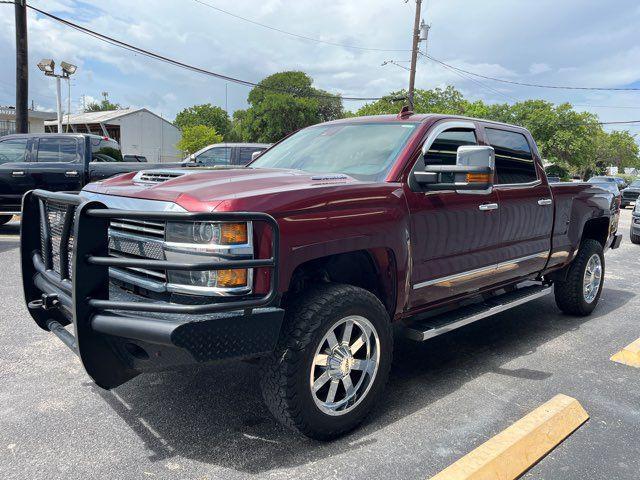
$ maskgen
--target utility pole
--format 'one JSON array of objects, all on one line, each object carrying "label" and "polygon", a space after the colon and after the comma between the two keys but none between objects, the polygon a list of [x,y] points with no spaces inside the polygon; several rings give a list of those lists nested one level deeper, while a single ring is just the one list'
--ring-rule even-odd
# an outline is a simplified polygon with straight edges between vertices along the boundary
[{"label": "utility pole", "polygon": [[414,92],[416,69],[417,59],[420,37],[420,28],[421,8],[422,0],[416,0],[416,5],[413,36],[410,71],[408,95],[408,99],[409,109],[413,111],[414,107]]},{"label": "utility pole", "polygon": [[27,30],[27,23],[26,0],[15,0],[15,7],[16,52],[16,121],[16,133],[28,133],[28,53]]}]

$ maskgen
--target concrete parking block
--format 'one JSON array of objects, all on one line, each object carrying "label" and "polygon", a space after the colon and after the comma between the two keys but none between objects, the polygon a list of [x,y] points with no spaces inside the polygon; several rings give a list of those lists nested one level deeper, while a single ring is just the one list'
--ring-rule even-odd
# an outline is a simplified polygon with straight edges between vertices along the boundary
[{"label": "concrete parking block", "polygon": [[615,362],[633,367],[640,368],[640,339],[639,339],[628,345],[620,351],[613,355],[610,359]]},{"label": "concrete parking block", "polygon": [[577,400],[568,396],[559,394],[474,450],[432,478],[432,480],[445,480],[516,479],[552,450],[574,431],[589,419],[589,416]]}]

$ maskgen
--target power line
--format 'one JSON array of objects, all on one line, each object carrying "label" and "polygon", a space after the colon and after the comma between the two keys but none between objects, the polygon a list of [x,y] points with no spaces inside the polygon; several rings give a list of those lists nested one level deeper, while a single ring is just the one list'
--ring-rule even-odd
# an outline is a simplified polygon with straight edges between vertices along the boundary
[{"label": "power line", "polygon": [[427,54],[425,54],[426,57],[435,62],[463,73],[493,81],[510,84],[524,86],[540,88],[556,89],[577,90],[600,91],[640,91],[640,87],[596,87],[574,86],[539,84],[529,83],[509,80],[488,76],[462,69],[446,63]]},{"label": "power line", "polygon": [[[439,64],[444,68],[456,74],[462,78],[473,82],[490,91],[499,95],[508,100],[511,100],[517,103],[519,100],[500,91],[468,75],[458,71],[443,64]],[[427,55],[421,52],[420,52],[422,56],[428,57]]]},{"label": "power line", "polygon": [[359,46],[327,41],[317,38],[303,35],[285,30],[259,22],[223,9],[201,0],[193,0],[194,2],[240,20],[274,31],[293,37],[304,40],[334,46],[351,49],[366,51],[391,52],[412,52],[408,49],[389,49],[369,47]]},{"label": "power line", "polygon": [[280,93],[288,94],[304,98],[331,98],[349,101],[374,101],[379,100],[384,97],[359,97],[341,96],[338,94],[307,94],[301,95],[288,90],[264,86],[258,83],[245,80],[208,70],[179,61],[133,45],[92,30],[27,4],[27,7],[51,19],[102,41],[118,47],[127,50],[192,71],[224,80],[230,82],[246,86],[255,87]]}]

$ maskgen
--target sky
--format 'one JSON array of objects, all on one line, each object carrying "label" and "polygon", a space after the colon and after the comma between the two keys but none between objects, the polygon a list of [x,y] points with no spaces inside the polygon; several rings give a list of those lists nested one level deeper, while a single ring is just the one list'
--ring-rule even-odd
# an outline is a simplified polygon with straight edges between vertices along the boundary
[{"label": "sky", "polygon": [[[29,0],[30,4],[91,29],[175,59],[224,74],[256,82],[270,74],[285,70],[303,70],[313,78],[315,87],[346,96],[380,96],[408,85],[408,72],[399,66],[381,64],[387,60],[409,61],[415,2],[411,0],[314,0],[156,0],[152,1],[108,0]],[[531,83],[608,87],[640,87],[640,2],[633,0],[606,2],[599,0],[424,0],[423,17],[431,26],[427,53],[445,62],[484,75]],[[71,112],[80,110],[82,94],[88,103],[106,91],[111,101],[130,107],[145,107],[172,120],[181,109],[196,104],[211,103],[232,111],[245,107],[249,88],[191,72],[109,45],[29,10],[28,27],[30,74],[29,97],[40,110],[55,110],[55,81],[46,77],[35,67],[41,58],[64,60],[79,66],[71,82]],[[490,103],[541,98],[557,103],[568,101],[579,106],[575,109],[595,112],[603,121],[640,120],[640,92],[596,92],[553,90],[507,85],[480,79],[480,85],[422,57],[418,64],[416,88],[455,86],[470,100],[480,99]],[[15,104],[15,38],[13,5],[0,6],[0,105]],[[396,52],[354,49],[309,41],[255,25],[216,10],[207,4],[279,29],[333,43],[379,49],[403,50]],[[363,102],[344,102],[347,109],[356,110]],[[634,134],[640,133],[639,125],[627,127]],[[63,98],[66,109],[67,93],[64,87]]]}]

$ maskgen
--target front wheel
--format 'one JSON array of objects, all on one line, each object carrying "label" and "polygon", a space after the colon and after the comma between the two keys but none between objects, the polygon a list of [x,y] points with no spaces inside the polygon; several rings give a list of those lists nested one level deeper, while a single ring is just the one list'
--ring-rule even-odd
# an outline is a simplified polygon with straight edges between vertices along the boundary
[{"label": "front wheel", "polygon": [[570,266],[564,280],[555,282],[554,294],[557,306],[564,312],[568,314],[582,316],[590,315],[598,303],[602,290],[604,279],[605,264],[602,245],[596,240],[588,239],[583,241],[577,254]]},{"label": "front wheel", "polygon": [[635,234],[633,233],[633,229],[632,227],[630,234],[630,239],[633,244],[640,244],[640,236],[639,234]]},{"label": "front wheel", "polygon": [[324,440],[335,438],[351,430],[360,424],[380,397],[386,383],[391,362],[393,343],[389,317],[382,303],[370,292],[350,285],[324,284],[315,287],[302,295],[288,306],[285,321],[277,349],[263,364],[261,382],[263,397],[272,414],[283,424],[313,438]]}]

